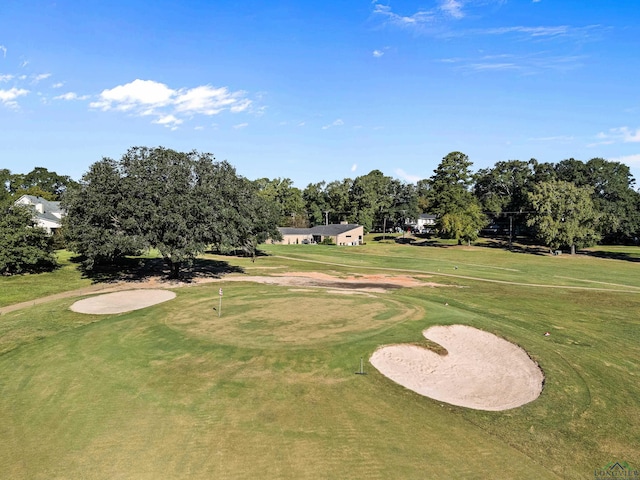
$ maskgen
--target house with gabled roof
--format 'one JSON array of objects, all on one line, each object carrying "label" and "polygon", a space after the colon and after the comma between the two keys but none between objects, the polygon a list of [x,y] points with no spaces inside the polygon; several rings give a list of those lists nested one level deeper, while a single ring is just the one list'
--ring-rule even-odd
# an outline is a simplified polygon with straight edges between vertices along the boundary
[{"label": "house with gabled roof", "polygon": [[283,244],[301,244],[322,243],[325,239],[330,238],[335,245],[359,245],[363,244],[364,232],[362,225],[342,223],[340,224],[321,225],[310,228],[297,228],[279,227],[279,231],[283,237],[281,241],[272,241],[272,243]]},{"label": "house with gabled roof", "polygon": [[50,201],[38,196],[30,195],[23,195],[14,202],[15,205],[23,205],[31,207],[34,213],[34,218],[38,226],[44,228],[48,234],[52,234],[57,230],[61,228],[61,224],[64,213],[58,201]]}]

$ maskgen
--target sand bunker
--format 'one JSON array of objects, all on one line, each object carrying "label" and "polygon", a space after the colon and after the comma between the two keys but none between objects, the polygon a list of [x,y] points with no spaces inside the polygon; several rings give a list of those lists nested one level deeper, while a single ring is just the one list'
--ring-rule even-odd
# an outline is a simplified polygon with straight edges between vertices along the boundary
[{"label": "sand bunker", "polygon": [[413,345],[393,345],[380,348],[370,357],[371,364],[383,374],[397,383],[422,395],[451,404],[479,410],[499,411],[514,408],[535,400],[541,394],[544,377],[538,365],[519,347],[490,333],[462,325],[431,327],[423,332],[423,336],[447,348],[448,354],[442,356],[424,348]]},{"label": "sand bunker", "polygon": [[140,289],[138,290],[132,290],[122,291],[100,295],[88,298],[75,302],[70,308],[71,310],[79,313],[92,314],[110,314],[121,313],[144,308],[173,299],[176,295],[174,291],[155,289]]}]

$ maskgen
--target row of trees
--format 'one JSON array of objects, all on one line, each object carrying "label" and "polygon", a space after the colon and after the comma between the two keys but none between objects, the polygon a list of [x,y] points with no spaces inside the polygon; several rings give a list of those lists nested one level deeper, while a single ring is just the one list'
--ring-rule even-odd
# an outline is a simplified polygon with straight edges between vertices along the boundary
[{"label": "row of trees", "polygon": [[[490,222],[507,222],[511,231],[532,235],[552,249],[590,245],[598,241],[625,242],[636,240],[640,232],[640,195],[634,188],[635,181],[626,165],[597,158],[584,162],[570,158],[556,164],[514,160],[498,162],[492,167],[473,172],[468,156],[460,152],[453,152],[444,157],[430,178],[411,184],[386,176],[378,169],[356,178],[309,184],[304,190],[296,188],[289,178],[248,180],[238,175],[228,162],[218,162],[209,154],[194,152],[183,153],[163,148],[134,147],[118,161],[106,158],[93,164],[79,182],[39,167],[27,174],[13,174],[7,170],[0,170],[0,200],[3,217],[0,227],[1,251],[19,251],[17,244],[10,248],[6,239],[28,238],[10,234],[19,222],[33,230],[33,222],[10,203],[24,192],[53,200],[61,199],[67,211],[65,237],[70,249],[85,256],[87,267],[153,247],[159,249],[175,276],[180,266],[210,246],[240,248],[255,255],[257,244],[269,237],[278,237],[277,225],[303,227],[343,221],[364,225],[365,231],[381,230],[387,226],[400,226],[424,212],[438,216],[438,234],[463,242],[475,240],[480,230]],[[52,257],[48,251],[40,258],[23,252],[22,256],[31,258],[31,265],[48,265]],[[0,265],[0,272],[8,273],[10,261]],[[21,271],[14,264],[10,271]]]},{"label": "row of trees", "polygon": [[280,206],[280,225],[303,226],[342,221],[362,224],[366,231],[383,229],[383,225],[403,226],[407,219],[414,219],[422,212],[437,215],[439,234],[462,242],[475,240],[480,230],[490,222],[508,224],[511,231],[531,235],[552,248],[584,246],[602,240],[608,242],[628,242],[638,238],[640,231],[640,195],[634,188],[635,181],[626,165],[597,158],[584,162],[570,158],[556,164],[514,160],[495,163],[493,167],[473,172],[468,156],[460,152],[452,152],[443,158],[430,178],[421,180],[414,185],[401,182],[374,170],[366,175],[340,181],[312,183],[303,190],[294,188],[290,179],[258,180],[259,188]]}]

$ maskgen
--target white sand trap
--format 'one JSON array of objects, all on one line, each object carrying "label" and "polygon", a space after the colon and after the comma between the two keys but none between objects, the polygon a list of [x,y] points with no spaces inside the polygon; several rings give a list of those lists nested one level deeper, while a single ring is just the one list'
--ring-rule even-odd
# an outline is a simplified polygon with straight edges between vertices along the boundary
[{"label": "white sand trap", "polygon": [[144,308],[173,299],[177,295],[173,291],[157,289],[140,289],[132,290],[122,291],[100,295],[80,300],[71,305],[70,309],[76,312],[88,314],[110,314],[121,313]]},{"label": "white sand trap", "polygon": [[423,332],[423,336],[447,348],[448,354],[442,356],[429,350],[413,345],[395,345],[383,347],[373,353],[370,363],[384,375],[399,384],[422,395],[454,405],[481,410],[497,411],[514,408],[535,400],[541,394],[544,377],[542,371],[523,349],[490,333],[462,325],[431,327]]}]

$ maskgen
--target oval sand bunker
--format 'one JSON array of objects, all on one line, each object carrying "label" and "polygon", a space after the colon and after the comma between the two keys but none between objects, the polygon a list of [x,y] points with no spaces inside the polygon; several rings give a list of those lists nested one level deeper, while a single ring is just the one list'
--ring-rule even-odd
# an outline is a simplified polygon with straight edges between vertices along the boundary
[{"label": "oval sand bunker", "polygon": [[532,361],[523,349],[490,333],[462,325],[433,326],[423,332],[423,336],[447,348],[448,354],[443,356],[429,350],[413,345],[393,345],[380,348],[371,356],[370,363],[384,375],[399,384],[422,395],[451,404],[479,410],[499,411],[514,408],[535,400],[541,394],[544,377],[538,365]]},{"label": "oval sand bunker", "polygon": [[173,292],[168,290],[150,289],[140,289],[117,292],[95,296],[78,301],[71,305],[70,309],[75,312],[89,314],[110,314],[121,313],[144,308],[173,299],[177,295]]}]

